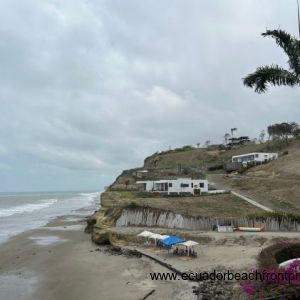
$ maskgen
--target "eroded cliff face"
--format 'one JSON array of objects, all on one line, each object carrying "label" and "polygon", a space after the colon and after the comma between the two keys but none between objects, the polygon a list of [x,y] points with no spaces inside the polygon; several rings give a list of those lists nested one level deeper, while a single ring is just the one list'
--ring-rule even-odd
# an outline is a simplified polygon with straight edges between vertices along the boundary
[{"label": "eroded cliff face", "polygon": [[[173,229],[204,230],[211,230],[215,225],[224,223],[237,224],[245,226],[252,226],[254,221],[242,217],[236,221],[230,216],[219,215],[215,214],[213,216],[194,209],[188,209],[190,205],[194,204],[195,209],[195,199],[184,199],[181,204],[173,199],[157,198],[126,198],[124,193],[113,191],[106,191],[101,196],[101,209],[87,219],[87,223],[86,232],[91,233],[93,241],[98,244],[110,244],[115,245],[114,227],[125,226],[138,226],[161,227]],[[261,220],[257,222],[258,226],[261,224]],[[214,199],[209,198],[210,202]],[[206,204],[203,201],[202,205]],[[202,201],[208,200],[206,198]]]},{"label": "eroded cliff face", "polygon": [[[263,226],[269,231],[300,231],[300,225],[296,222],[287,218],[280,221],[271,217],[262,218],[259,216],[243,214],[235,212],[230,215],[226,215],[224,210],[218,213],[215,207],[219,203],[227,203],[230,199],[228,195],[212,196],[207,196],[202,198],[181,199],[158,198],[126,198],[126,194],[129,197],[130,193],[111,191],[107,191],[101,195],[101,209],[87,219],[87,223],[86,232],[91,233],[93,241],[98,244],[110,244],[114,246],[118,244],[115,227],[126,226],[159,227],[173,229],[200,230],[212,230],[216,225],[231,224],[236,227],[238,226],[255,227]],[[212,206],[213,214],[209,214],[211,206],[207,208],[207,204],[215,199],[214,197],[220,197],[219,201]],[[232,205],[229,205],[231,210],[237,209],[232,201]],[[242,202],[238,204],[246,205]],[[197,206],[197,199],[199,202]]]},{"label": "eroded cliff face", "polygon": [[119,194],[115,192],[105,192],[101,194],[101,205],[100,209],[87,219],[87,226],[84,232],[91,233],[93,241],[98,244],[112,244],[112,229],[116,224],[116,222],[120,217],[124,208],[129,206],[131,202],[130,200],[125,198],[121,198]]},{"label": "eroded cliff face", "polygon": [[148,208],[139,207],[137,208],[124,208],[121,213],[115,224],[117,226],[137,226],[162,227],[174,229],[202,230],[211,230],[213,226],[217,224],[218,220],[209,218],[188,216],[176,213],[170,211]]}]

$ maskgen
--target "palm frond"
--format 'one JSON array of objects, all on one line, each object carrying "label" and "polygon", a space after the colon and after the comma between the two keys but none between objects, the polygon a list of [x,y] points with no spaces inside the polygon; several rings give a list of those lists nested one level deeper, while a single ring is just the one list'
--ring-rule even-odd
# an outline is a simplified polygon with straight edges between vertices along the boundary
[{"label": "palm frond", "polygon": [[292,73],[282,68],[277,65],[273,65],[271,66],[265,66],[257,68],[255,72],[250,74],[243,79],[244,85],[252,88],[255,87],[255,92],[262,93],[266,91],[269,85],[277,86],[282,85],[293,86],[299,84],[299,79]]},{"label": "palm frond", "polygon": [[296,39],[297,38],[293,36],[287,32],[279,29],[280,30],[268,30],[264,33],[262,33],[263,38],[264,37],[270,37],[274,38],[278,46],[280,46],[288,56],[289,58],[288,62],[291,70],[297,75],[299,75],[300,73],[300,41]]}]

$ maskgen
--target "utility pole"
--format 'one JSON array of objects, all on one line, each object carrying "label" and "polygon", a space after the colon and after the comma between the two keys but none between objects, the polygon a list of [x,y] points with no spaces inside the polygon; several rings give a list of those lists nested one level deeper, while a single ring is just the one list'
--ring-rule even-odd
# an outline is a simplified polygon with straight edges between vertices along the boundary
[{"label": "utility pole", "polygon": [[238,128],[231,128],[231,136],[233,139],[233,132],[238,130],[236,129]]}]

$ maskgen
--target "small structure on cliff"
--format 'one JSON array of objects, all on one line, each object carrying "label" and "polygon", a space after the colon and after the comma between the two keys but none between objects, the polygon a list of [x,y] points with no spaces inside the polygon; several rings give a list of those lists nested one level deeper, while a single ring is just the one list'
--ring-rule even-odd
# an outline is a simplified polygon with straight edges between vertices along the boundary
[{"label": "small structure on cliff", "polygon": [[233,156],[232,158],[232,162],[242,163],[246,162],[245,163],[253,162],[260,163],[270,162],[268,161],[274,160],[278,158],[278,153],[264,153],[256,152],[254,153],[248,153],[240,155]]},{"label": "small structure on cliff", "polygon": [[136,184],[142,184],[145,191],[152,192],[159,192],[169,194],[167,195],[189,193],[195,195],[199,195],[203,192],[208,192],[208,181],[203,179],[180,178],[175,179],[170,179],[150,181],[137,181]]}]

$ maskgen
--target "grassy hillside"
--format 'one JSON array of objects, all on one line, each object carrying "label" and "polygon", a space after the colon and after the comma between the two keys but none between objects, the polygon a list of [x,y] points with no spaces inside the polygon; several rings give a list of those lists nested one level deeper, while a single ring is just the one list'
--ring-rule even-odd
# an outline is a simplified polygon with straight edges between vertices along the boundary
[{"label": "grassy hillside", "polygon": [[300,140],[293,140],[288,146],[284,148],[284,151],[289,151],[287,155],[282,156],[278,159],[267,164],[257,166],[250,169],[244,174],[241,176],[226,177],[222,176],[209,176],[212,180],[220,185],[228,187],[242,192],[245,194],[253,197],[260,202],[277,210],[295,213],[300,213]]},{"label": "grassy hillside", "polygon": [[282,150],[285,147],[282,144],[278,145],[274,143],[265,143],[263,144],[253,144],[242,146],[238,148],[230,150],[220,150],[216,149],[210,150],[199,148],[201,149],[186,149],[182,148],[177,150],[172,150],[156,154],[153,155],[145,159],[144,168],[169,169],[178,169],[178,164],[182,164],[182,168],[200,169],[207,172],[208,167],[218,164],[222,164],[226,163],[230,161],[232,156],[251,152],[274,151]]},{"label": "grassy hillside", "polygon": [[102,197],[102,204],[106,207],[118,207],[125,206],[135,208],[140,207],[157,209],[163,211],[168,211],[180,214],[192,216],[215,217],[239,217],[257,214],[261,214],[262,210],[230,194],[210,195],[199,197],[164,197],[142,198],[136,197],[133,192],[127,191],[121,191],[117,192],[106,192],[104,197]]},{"label": "grassy hillside", "polygon": [[[140,180],[150,180],[166,178],[187,177],[208,177],[208,179],[216,183],[216,187],[225,188],[236,190],[241,192],[245,195],[252,197],[259,202],[276,210],[295,213],[300,213],[300,140],[292,140],[287,146],[283,143],[273,142],[261,144],[253,144],[240,147],[232,150],[204,149],[198,149],[186,147],[160,153],[156,153],[145,159],[143,168],[128,170],[123,172],[116,180],[111,187],[111,190],[129,190],[136,189],[135,181]],[[216,165],[224,165],[231,161],[231,156],[252,152],[264,152],[277,152],[281,154],[278,160],[273,161],[267,164],[257,166],[250,169],[242,175],[226,177],[225,170],[209,171],[209,168]],[[139,171],[143,169],[149,171],[145,173]],[[219,209],[216,203],[215,212]],[[285,151],[288,155],[282,155]]]},{"label": "grassy hillside", "polygon": [[[211,195],[196,197],[163,197],[159,195],[149,198],[142,197],[136,184],[137,180],[157,179],[187,176],[206,177],[218,187],[236,190],[273,209],[291,213],[295,215],[300,215],[300,140],[294,140],[288,146],[281,143],[266,143],[258,145],[250,145],[231,150],[194,149],[186,148],[154,154],[145,159],[144,166],[140,168],[122,171],[122,173],[101,197],[101,209],[88,219],[87,231],[92,233],[92,239],[99,244],[112,242],[112,229],[117,219],[121,216],[123,209],[149,208],[163,212],[170,212],[182,214],[186,216],[195,216],[217,218],[232,218],[262,216],[265,212],[241,199],[231,194]],[[213,172],[207,171],[211,166],[229,163],[233,155],[260,151],[278,152],[281,154],[278,160],[254,167],[241,174],[228,176],[222,169]],[[276,218],[280,215],[276,213]],[[282,155],[284,151],[286,155]]]}]

